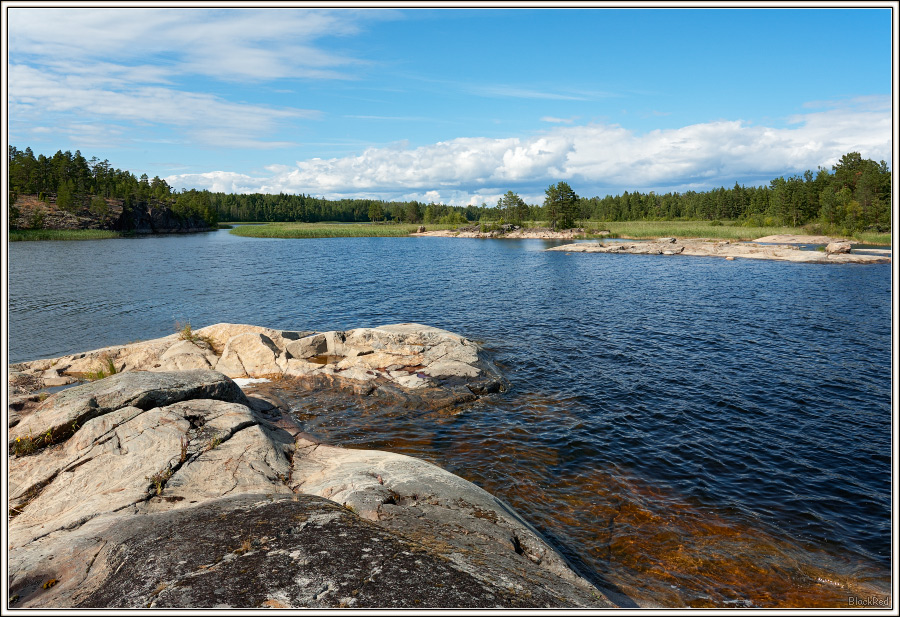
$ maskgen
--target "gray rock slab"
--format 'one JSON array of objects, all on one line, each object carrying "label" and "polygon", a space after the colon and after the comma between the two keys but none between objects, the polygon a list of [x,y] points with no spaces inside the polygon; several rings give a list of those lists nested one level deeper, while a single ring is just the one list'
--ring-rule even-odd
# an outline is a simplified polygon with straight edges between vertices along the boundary
[{"label": "gray rock slab", "polygon": [[246,332],[232,337],[227,341],[221,357],[216,364],[216,369],[226,375],[233,378],[248,377],[265,377],[282,374],[282,370],[277,361],[282,351],[267,334],[252,332]]},{"label": "gray rock slab", "polygon": [[[50,434],[49,441],[33,452],[9,458],[10,519],[8,526],[10,602],[15,608],[104,607],[252,608],[261,607],[498,608],[609,607],[608,598],[571,570],[563,558],[506,504],[463,479],[417,459],[389,453],[341,449],[311,443],[280,417],[278,394],[250,401],[231,379],[213,370],[172,372],[125,372],[53,395],[33,410],[25,401],[9,433],[13,442],[23,436]],[[399,333],[368,332],[334,335],[354,357],[420,355],[449,341],[442,331],[407,336],[404,326]],[[360,371],[363,364],[346,368],[323,367],[314,379],[357,384],[362,395],[396,388],[399,396],[413,396],[395,383],[419,372],[379,373],[377,383],[341,378],[339,372]],[[473,398],[473,380],[462,380],[449,388],[423,388],[453,399],[457,388]],[[200,355],[181,345],[165,360]],[[462,362],[443,358],[458,352],[451,345],[437,362]],[[491,372],[476,351],[474,356],[485,374]],[[265,332],[250,332],[261,341]]]},{"label": "gray rock slab", "polygon": [[88,420],[127,406],[149,409],[193,398],[206,398],[248,404],[246,397],[235,383],[220,373],[209,370],[190,370],[173,372],[148,372],[132,371],[115,374],[100,380],[58,392],[47,399],[31,414],[22,418],[18,424],[9,430],[9,443],[11,452],[16,450],[16,440],[40,440],[42,447],[66,439]]},{"label": "gray rock slab", "polygon": [[324,334],[314,334],[314,335],[301,338],[296,340],[290,341],[286,344],[285,348],[290,358],[303,359],[327,353],[327,342]]},{"label": "gray rock slab", "polygon": [[10,562],[10,595],[17,608],[357,608],[549,608],[582,606],[576,598],[565,598],[532,586],[515,590],[490,585],[397,533],[363,519],[328,500],[305,495],[243,495],[211,501],[188,508],[127,519],[101,519],[83,527],[84,533],[55,555],[41,554],[37,546],[31,554],[20,554]]},{"label": "gray rock slab", "polygon": [[[50,469],[34,470],[27,478],[28,491],[34,491],[36,496],[18,505],[22,512],[9,523],[10,548],[19,547],[53,531],[75,527],[100,514],[114,512],[147,500],[153,491],[154,477],[177,465],[180,451],[180,441],[187,431],[190,423],[176,414],[159,409],[145,411],[130,407],[118,410],[122,422],[104,434],[93,425],[85,427],[92,437],[102,437],[79,450],[79,440],[70,440],[62,454],[62,459],[52,456],[21,457],[15,461],[24,467],[32,459],[61,469],[47,480],[39,480]],[[18,495],[26,484],[19,481],[28,468],[18,468],[10,472],[11,489]]]}]

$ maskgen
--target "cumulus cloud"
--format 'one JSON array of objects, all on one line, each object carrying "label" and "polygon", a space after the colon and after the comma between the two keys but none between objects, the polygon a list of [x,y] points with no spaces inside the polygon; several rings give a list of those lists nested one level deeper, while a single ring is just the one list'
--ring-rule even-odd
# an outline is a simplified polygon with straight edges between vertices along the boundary
[{"label": "cumulus cloud", "polygon": [[[767,181],[777,175],[795,173],[832,164],[848,151],[859,151],[867,158],[891,160],[891,106],[867,104],[837,107],[795,116],[787,127],[756,126],[737,120],[725,120],[639,134],[618,125],[593,124],[557,127],[534,136],[501,138],[466,137],[413,148],[403,144],[367,149],[357,156],[299,161],[291,167],[270,167],[270,176],[253,178],[243,176],[233,186],[243,186],[241,192],[267,191],[317,194],[332,198],[352,195],[392,199],[412,198],[462,205],[484,201],[491,204],[508,189],[540,199],[544,187],[559,180],[568,180],[580,195],[602,195],[629,190],[701,190],[738,182]],[[211,188],[219,176],[191,176],[197,188]],[[187,177],[174,177],[166,180],[178,187]]]},{"label": "cumulus cloud", "polygon": [[268,185],[266,179],[233,172],[216,171],[197,174],[179,174],[167,176],[165,179],[168,184],[177,190],[184,188],[198,188],[207,189],[213,192],[218,192],[239,194],[244,193],[275,193],[279,192]]}]

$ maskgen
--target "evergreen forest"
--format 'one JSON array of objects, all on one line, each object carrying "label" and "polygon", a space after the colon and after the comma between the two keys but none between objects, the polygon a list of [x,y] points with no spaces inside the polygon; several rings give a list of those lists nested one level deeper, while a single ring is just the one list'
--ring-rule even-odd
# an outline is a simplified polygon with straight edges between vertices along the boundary
[{"label": "evergreen forest", "polygon": [[887,163],[862,158],[859,152],[846,153],[831,169],[821,168],[798,175],[774,178],[768,185],[721,187],[713,190],[659,193],[636,191],[602,197],[579,197],[565,181],[549,186],[543,204],[528,205],[511,190],[498,200],[498,204],[463,207],[413,201],[393,202],[371,199],[330,200],[303,194],[232,194],[195,189],[176,191],[159,177],[135,176],[93,156],[89,161],[78,151],[35,156],[30,147],[20,150],[10,145],[8,165],[11,209],[19,194],[38,194],[42,200],[54,195],[57,207],[65,209],[97,197],[119,199],[125,204],[153,200],[170,206],[177,215],[199,215],[208,221],[279,222],[361,222],[368,221],[459,224],[484,220],[518,223],[547,220],[553,228],[571,227],[581,221],[699,220],[730,221],[756,226],[815,224],[827,232],[891,231],[891,174]]}]

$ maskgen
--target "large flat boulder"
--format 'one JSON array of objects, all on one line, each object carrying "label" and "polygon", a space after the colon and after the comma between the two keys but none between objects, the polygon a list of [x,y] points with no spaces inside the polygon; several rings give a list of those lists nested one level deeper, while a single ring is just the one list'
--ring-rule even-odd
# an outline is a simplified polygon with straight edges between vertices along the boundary
[{"label": "large flat boulder", "polygon": [[216,369],[232,378],[249,377],[257,378],[281,375],[283,371],[276,361],[283,352],[266,333],[247,332],[230,337],[225,346],[221,357],[216,364]]},{"label": "large flat boulder", "polygon": [[9,445],[12,452],[21,451],[25,444],[29,447],[42,448],[67,438],[89,420],[124,407],[133,406],[144,410],[194,398],[207,398],[231,402],[248,403],[240,388],[231,380],[218,372],[207,370],[189,370],[173,372],[123,372],[80,386],[61,391],[49,397],[34,411],[21,419],[9,432]]},{"label": "large flat boulder", "polygon": [[187,508],[139,517],[97,519],[61,551],[35,560],[25,576],[20,559],[11,560],[10,596],[16,598],[15,606],[35,608],[214,608],[500,608],[569,607],[578,605],[535,588],[510,591],[487,584],[397,533],[361,518],[331,501],[307,495],[242,495],[209,501]]}]

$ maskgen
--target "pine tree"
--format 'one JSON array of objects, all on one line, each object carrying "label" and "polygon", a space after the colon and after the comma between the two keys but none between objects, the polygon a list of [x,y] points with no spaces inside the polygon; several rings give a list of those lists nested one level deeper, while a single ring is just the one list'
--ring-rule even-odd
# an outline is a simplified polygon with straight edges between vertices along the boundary
[{"label": "pine tree", "polygon": [[546,195],[544,206],[551,228],[555,230],[560,229],[567,229],[574,226],[578,205],[578,197],[570,186],[565,181],[560,181],[556,185],[552,185],[545,190]]}]

